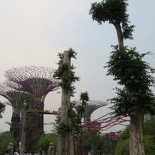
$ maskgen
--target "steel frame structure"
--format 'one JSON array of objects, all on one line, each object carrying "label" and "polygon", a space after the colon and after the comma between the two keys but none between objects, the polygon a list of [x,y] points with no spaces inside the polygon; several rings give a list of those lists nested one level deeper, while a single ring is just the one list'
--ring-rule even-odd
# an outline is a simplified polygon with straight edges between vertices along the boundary
[{"label": "steel frame structure", "polygon": [[27,97],[27,93],[15,90],[9,87],[8,86],[6,83],[1,83],[0,86],[0,95],[7,99],[7,100],[8,101],[4,102],[7,106],[8,105],[12,106],[12,112],[10,131],[12,131],[14,135],[15,138],[20,137],[20,127],[21,123],[20,108],[21,103],[24,103],[23,98]]},{"label": "steel frame structure", "polygon": [[[34,116],[34,112],[37,111],[44,111],[44,101],[46,96],[49,92],[57,90],[59,87],[59,81],[53,78],[53,76],[54,70],[50,68],[44,67],[38,67],[33,66],[29,67],[22,67],[9,69],[9,70],[4,73],[6,74],[4,74],[7,80],[7,86],[17,91],[21,91],[26,92],[33,95],[34,97],[33,101],[32,99],[31,101],[31,105],[30,105],[28,110],[29,112],[26,119],[31,120],[31,124],[35,124],[35,127],[29,128],[26,133],[27,144],[31,145],[44,131],[43,130],[44,123],[43,122],[43,113],[36,113]],[[37,97],[37,101],[35,98]]]},{"label": "steel frame structure", "polygon": [[[104,131],[109,129],[117,125],[125,125],[124,122],[128,122],[129,120],[125,117],[118,117],[113,114],[115,113],[108,113],[92,121],[91,120],[91,116],[94,111],[100,108],[108,105],[108,103],[101,101],[90,100],[87,104],[86,107],[86,111],[84,115],[84,122],[82,122],[82,149],[80,153],[80,155],[84,155],[84,147],[85,139],[84,141],[85,134],[95,131]],[[112,150],[114,153],[114,145],[112,142]],[[80,101],[74,102],[78,104],[79,104]]]}]

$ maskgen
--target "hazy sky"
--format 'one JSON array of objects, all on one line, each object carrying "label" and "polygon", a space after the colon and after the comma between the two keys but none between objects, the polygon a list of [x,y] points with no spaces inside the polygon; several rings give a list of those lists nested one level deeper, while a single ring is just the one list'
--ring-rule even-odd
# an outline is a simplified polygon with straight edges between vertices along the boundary
[{"label": "hazy sky", "polygon": [[[81,92],[88,91],[91,100],[100,100],[105,101],[115,95],[113,89],[116,85],[116,82],[112,80],[112,77],[106,76],[106,69],[103,68],[108,60],[111,52],[111,45],[117,45],[117,38],[115,30],[113,26],[107,23],[100,25],[95,21],[92,20],[89,14],[91,3],[96,2],[93,0],[58,0],[54,1],[50,0],[0,0],[0,59],[0,82],[5,81],[4,72],[14,67],[29,66],[41,66],[50,67],[56,69],[57,67],[58,58],[57,53],[61,53],[71,47],[77,52],[77,60],[72,61],[76,69],[76,75],[82,78],[76,84],[76,92],[74,99],[78,99]],[[155,1],[153,0],[146,1],[138,0],[129,0],[128,13],[130,14],[129,21],[136,26],[133,34],[134,40],[125,41],[125,44],[129,46],[136,47],[138,51],[143,52],[152,51],[154,54],[155,48],[155,23],[154,19],[155,13]],[[45,109],[57,110],[60,105],[60,95],[51,93],[46,97]],[[8,105],[5,112],[3,115],[3,119],[0,119],[0,132],[2,131],[9,130],[9,126],[4,122],[11,120],[12,109]],[[105,114],[108,110],[105,108],[101,108],[100,110],[96,111],[92,115],[94,119]],[[153,67],[155,67],[155,55],[147,56],[147,60],[151,65]],[[49,115],[45,117],[45,122],[50,122],[55,117]],[[51,126],[46,126],[44,130],[48,132],[51,130]],[[0,96],[1,102],[6,100]]]}]

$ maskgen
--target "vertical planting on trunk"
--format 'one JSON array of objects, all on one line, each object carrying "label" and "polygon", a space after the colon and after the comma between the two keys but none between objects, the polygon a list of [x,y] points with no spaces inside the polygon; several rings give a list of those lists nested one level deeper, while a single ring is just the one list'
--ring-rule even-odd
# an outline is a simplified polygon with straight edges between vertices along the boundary
[{"label": "vertical planting on trunk", "polygon": [[74,91],[75,87],[73,85],[74,82],[80,79],[78,78],[80,77],[76,77],[74,71],[74,67],[75,66],[71,65],[71,58],[76,58],[76,54],[74,50],[72,49],[70,49],[66,51],[65,50],[63,54],[59,54],[59,56],[60,60],[58,64],[59,66],[54,75],[54,77],[60,80],[60,85],[62,88],[61,104],[60,113],[60,121],[58,127],[59,140],[58,149],[58,155],[74,155],[73,136],[71,123],[71,119],[68,113],[70,108],[71,103],[70,102],[70,97],[73,96]]}]

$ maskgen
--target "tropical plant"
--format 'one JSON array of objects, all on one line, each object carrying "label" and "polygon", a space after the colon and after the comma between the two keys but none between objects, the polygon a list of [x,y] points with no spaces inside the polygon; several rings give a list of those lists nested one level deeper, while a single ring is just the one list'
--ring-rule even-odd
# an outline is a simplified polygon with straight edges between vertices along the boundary
[{"label": "tropical plant", "polygon": [[153,136],[154,135],[155,137],[155,116],[151,116],[153,117],[150,117],[150,119],[145,121],[143,128],[143,131],[144,135],[152,135]]},{"label": "tropical plant", "polygon": [[1,101],[0,104],[0,118],[2,118],[2,114],[5,110],[5,106]]},{"label": "tropical plant", "polygon": [[62,54],[59,53],[59,57],[60,59],[58,63],[58,68],[55,72],[53,76],[59,80],[61,80],[60,85],[62,89],[61,106],[60,111],[60,115],[59,120],[60,118],[59,127],[59,137],[58,154],[61,155],[70,155],[74,154],[74,143],[73,145],[74,132],[72,132],[71,121],[71,119],[69,115],[69,110],[71,106],[71,102],[70,99],[72,95],[73,97],[75,86],[74,88],[73,83],[80,79],[78,78],[80,77],[75,76],[74,67],[75,66],[71,65],[71,58],[76,58],[76,53],[73,49],[69,49]]},{"label": "tropical plant", "polygon": [[41,136],[38,142],[37,147],[39,149],[41,149],[47,154],[50,143],[53,142],[54,146],[54,152],[56,153],[58,142],[58,135],[54,133],[47,133],[49,134],[45,134]]},{"label": "tropical plant", "polygon": [[87,133],[85,133],[85,138],[84,136],[85,140],[84,139],[85,143],[85,149],[86,155],[89,151],[90,152],[98,154],[102,154],[106,152],[107,150],[106,151],[107,146],[105,142],[102,134],[98,131],[91,131]]},{"label": "tropical plant", "polygon": [[90,12],[94,21],[95,20],[100,24],[103,22],[108,22],[114,25],[116,29],[118,40],[118,46],[113,46],[113,50],[110,57],[110,60],[107,62],[108,74],[114,76],[114,80],[117,80],[119,84],[123,86],[124,89],[116,88],[117,92],[116,91],[117,96],[110,101],[113,103],[113,110],[117,116],[130,116],[130,143],[129,141],[130,147],[130,155],[144,155],[143,136],[142,128],[143,122],[144,114],[149,113],[155,113],[155,98],[153,93],[150,88],[154,83],[154,79],[150,73],[154,73],[154,69],[153,69],[142,59],[149,53],[140,54],[136,50],[136,48],[129,48],[124,45],[124,39],[132,39],[132,34],[134,26],[132,24],[130,27],[129,23],[127,11],[127,5],[126,0],[104,0],[98,3],[93,3]]},{"label": "tropical plant", "polygon": [[13,134],[10,132],[5,132],[1,134],[0,139],[0,155],[4,155],[6,152],[8,148],[10,142],[11,143],[13,144],[13,146],[17,146],[16,141],[14,141]]},{"label": "tropical plant", "polygon": [[92,15],[92,19],[96,21],[100,24],[102,24],[102,22],[107,22],[113,25],[114,25],[115,28],[117,33],[118,41],[120,46],[124,46],[123,40],[126,39],[133,39],[132,34],[134,26],[135,25],[129,25],[130,21],[128,19],[129,15],[127,13],[127,5],[129,5],[125,2],[128,0],[101,0],[103,1],[99,2],[92,3],[90,11],[90,15]]},{"label": "tropical plant", "polygon": [[[148,155],[154,155],[155,153],[155,127],[154,125],[155,121],[155,117],[153,116],[154,117],[150,117],[150,119],[145,121],[143,125],[143,129],[144,137],[143,142],[144,140],[144,146],[145,154]],[[118,155],[129,155],[129,134],[130,126],[131,125],[127,126],[125,130],[122,132],[122,136],[121,136],[122,138],[119,142],[116,147],[116,151],[115,154]]]},{"label": "tropical plant", "polygon": [[57,118],[55,124],[54,124],[56,132],[59,134],[60,132],[65,133],[67,131],[72,132],[74,139],[73,138],[74,143],[74,147],[78,148],[77,147],[77,146],[80,141],[82,137],[81,138],[82,132],[82,121],[81,123],[83,116],[84,118],[85,108],[86,107],[88,100],[89,102],[88,92],[83,92],[85,93],[81,93],[80,98],[80,103],[75,102],[77,101],[72,102],[69,109],[68,110],[68,115],[71,121],[70,122],[68,125],[63,125],[65,124],[60,123],[60,116],[57,116]]},{"label": "tropical plant", "polygon": [[116,149],[115,154],[118,155],[129,155],[129,139],[126,139],[119,141],[116,146]]},{"label": "tropical plant", "polygon": [[[131,48],[129,49],[126,47],[121,50],[117,47],[115,46],[107,66],[108,70],[108,75],[110,75],[114,76],[114,80],[117,80],[119,84],[124,85],[123,89],[117,88],[116,87],[117,93],[116,91],[117,96],[112,99],[111,98],[112,105],[113,104],[112,108],[117,116],[129,116],[130,118],[130,151],[131,155],[136,153],[136,151],[139,155],[144,154],[143,141],[143,133],[142,128],[143,124],[144,114],[148,113],[152,113],[152,115],[155,111],[155,98],[153,93],[151,89],[150,88],[154,83],[154,79],[151,75],[150,73],[152,70],[148,63],[146,63],[143,59],[143,57],[150,53],[140,54],[138,53],[135,48]],[[135,143],[137,144],[137,147],[134,147]]]}]

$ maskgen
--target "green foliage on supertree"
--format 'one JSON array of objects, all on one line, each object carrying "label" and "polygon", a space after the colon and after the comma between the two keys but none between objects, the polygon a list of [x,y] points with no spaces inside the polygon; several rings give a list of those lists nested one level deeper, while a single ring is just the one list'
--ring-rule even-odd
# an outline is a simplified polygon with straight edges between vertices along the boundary
[{"label": "green foliage on supertree", "polygon": [[90,11],[90,15],[92,15],[92,19],[97,21],[100,24],[102,24],[102,22],[108,22],[116,27],[119,25],[122,29],[123,37],[125,39],[134,39],[132,38],[132,34],[134,26],[135,25],[129,25],[130,21],[128,19],[129,15],[127,13],[127,8],[128,4],[125,2],[128,0],[101,0],[103,1],[99,2],[92,3]]},{"label": "green foliage on supertree", "polygon": [[7,95],[12,106],[17,109],[26,109],[26,110],[34,103],[39,103],[41,99],[40,98],[40,97],[34,95],[23,91],[13,90],[9,91],[7,91],[6,94]]}]

